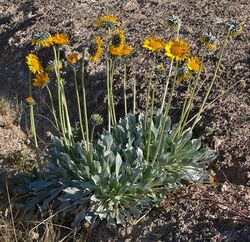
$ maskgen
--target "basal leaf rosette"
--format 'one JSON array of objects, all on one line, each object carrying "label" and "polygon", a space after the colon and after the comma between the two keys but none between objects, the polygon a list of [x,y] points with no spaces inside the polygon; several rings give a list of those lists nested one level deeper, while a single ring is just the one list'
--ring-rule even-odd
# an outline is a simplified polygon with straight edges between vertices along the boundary
[{"label": "basal leaf rosette", "polygon": [[[207,163],[214,159],[213,151],[201,147],[200,139],[192,139],[192,132],[188,129],[179,136],[175,137],[175,126],[171,126],[170,117],[164,117],[159,111],[154,114],[153,126],[149,126],[149,119],[146,120],[146,131],[143,126],[145,115],[141,114],[138,117],[130,113],[126,119],[122,119],[108,133],[105,129],[93,147],[93,163],[89,164],[87,160],[87,152],[84,145],[80,142],[65,146],[64,141],[56,137],[47,157],[48,165],[45,171],[31,175],[25,175],[26,184],[19,187],[19,191],[26,192],[28,196],[24,203],[25,213],[30,212],[45,212],[51,207],[62,216],[68,217],[73,216],[72,227],[79,227],[84,219],[94,226],[104,219],[109,227],[116,224],[125,224],[128,219],[138,217],[143,211],[148,210],[163,199],[166,190],[179,188],[182,178],[191,182],[202,182],[205,177]],[[164,129],[162,142],[155,163],[153,159],[160,135],[159,128],[163,124]],[[152,131],[150,143],[150,158],[147,162],[145,156],[146,148],[146,135]],[[40,210],[35,206],[40,205]]]}]

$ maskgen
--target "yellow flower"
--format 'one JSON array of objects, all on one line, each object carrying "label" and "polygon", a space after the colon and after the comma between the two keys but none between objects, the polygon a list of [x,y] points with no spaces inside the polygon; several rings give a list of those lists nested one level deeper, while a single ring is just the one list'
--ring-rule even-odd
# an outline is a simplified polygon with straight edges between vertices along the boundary
[{"label": "yellow flower", "polygon": [[205,34],[199,39],[201,43],[207,47],[208,49],[212,50],[216,49],[216,40],[215,35],[214,37],[211,33],[207,33]]},{"label": "yellow flower", "polygon": [[187,66],[190,71],[199,72],[199,71],[201,67],[201,63],[199,59],[195,56],[190,56],[192,57],[189,57],[187,62]]},{"label": "yellow flower", "polygon": [[34,99],[32,97],[28,97],[24,100],[29,104],[30,104],[34,103]]},{"label": "yellow flower", "polygon": [[67,35],[63,33],[57,33],[51,38],[53,39],[53,43],[56,44],[61,45],[65,45],[69,43],[69,39]]},{"label": "yellow flower", "polygon": [[174,60],[182,61],[186,59],[188,57],[189,53],[190,47],[187,42],[183,41],[185,40],[177,39],[173,39],[175,40],[171,40],[165,45],[166,55],[167,56],[171,59],[176,59]]},{"label": "yellow flower", "polygon": [[114,56],[127,56],[131,54],[132,54],[132,47],[126,44],[122,44],[124,45],[120,45],[119,47],[111,46],[110,49],[110,54]]},{"label": "yellow flower", "polygon": [[103,51],[103,46],[102,48],[103,42],[100,36],[97,36],[95,42],[91,44],[89,48],[90,60],[94,62],[97,62],[100,58]]},{"label": "yellow flower", "polygon": [[181,82],[190,78],[192,75],[188,68],[184,65],[180,67],[179,67],[177,71],[176,83],[177,85]]},{"label": "yellow flower", "polygon": [[125,40],[125,35],[123,31],[119,29],[115,29],[111,35],[111,44],[116,47],[120,47],[119,46],[124,44]]},{"label": "yellow flower", "polygon": [[67,57],[67,61],[72,65],[74,65],[78,60],[78,54],[76,53],[72,53],[74,54],[69,54]]},{"label": "yellow flower", "polygon": [[146,38],[143,43],[143,46],[144,48],[154,52],[163,49],[165,44],[164,40],[160,37],[156,36],[151,36],[153,37]]},{"label": "yellow flower", "polygon": [[50,33],[45,32],[47,33],[42,33],[36,34],[33,36],[32,45],[34,45],[40,47],[49,47],[53,45],[54,44],[53,39],[53,38],[50,34]]},{"label": "yellow flower", "polygon": [[118,18],[115,16],[110,15],[106,15],[101,17],[96,21],[96,27],[99,28],[103,27],[106,28],[112,28],[116,26],[120,23]]},{"label": "yellow flower", "polygon": [[41,74],[36,74],[35,78],[34,79],[33,86],[36,87],[41,87],[45,86],[48,82],[49,80],[48,73],[43,73]]},{"label": "yellow flower", "polygon": [[39,73],[37,74],[43,73],[44,70],[40,61],[39,62],[39,58],[34,54],[30,53],[30,54],[26,56],[26,58],[29,70],[34,74]]}]

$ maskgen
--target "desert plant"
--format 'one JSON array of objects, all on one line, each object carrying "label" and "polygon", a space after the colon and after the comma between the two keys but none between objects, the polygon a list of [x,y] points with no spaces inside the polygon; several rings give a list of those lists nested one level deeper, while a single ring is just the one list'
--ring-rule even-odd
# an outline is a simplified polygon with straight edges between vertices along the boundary
[{"label": "desert plant", "polygon": [[[78,113],[82,137],[81,141],[76,142],[73,135],[65,91],[66,83],[60,74],[65,62],[60,55],[63,46],[69,42],[67,35],[59,34],[51,35],[47,33],[34,36],[33,43],[37,47],[53,47],[54,59],[45,70],[36,54],[28,54],[27,61],[31,73],[36,74],[33,85],[39,88],[46,86],[50,97],[55,126],[61,132],[61,137],[55,137],[54,142],[46,156],[49,165],[29,175],[21,175],[25,182],[18,188],[19,192],[28,194],[24,205],[24,212],[46,212],[50,206],[62,216],[72,214],[74,218],[72,223],[73,227],[79,227],[82,221],[86,220],[93,226],[103,219],[107,220],[109,226],[116,224],[125,224],[126,220],[133,216],[138,217],[140,213],[150,208],[163,199],[167,191],[183,186],[183,181],[194,182],[203,182],[207,177],[206,165],[215,158],[213,151],[207,148],[202,148],[200,139],[192,139],[192,131],[199,121],[204,110],[214,101],[221,97],[221,94],[211,102],[207,104],[208,97],[214,85],[226,45],[229,40],[241,32],[241,25],[235,22],[230,23],[227,28],[223,44],[220,50],[219,58],[207,90],[197,113],[190,117],[195,98],[207,80],[200,81],[204,63],[204,55],[208,52],[204,51],[201,58],[190,54],[191,46],[184,40],[180,38],[181,19],[175,16],[169,19],[169,25],[175,37],[167,42],[159,36],[151,36],[143,40],[143,47],[152,54],[152,62],[147,89],[145,112],[136,115],[136,82],[133,88],[133,114],[129,114],[126,99],[126,80],[127,76],[126,64],[124,60],[123,93],[125,104],[124,112],[126,116],[117,123],[117,114],[115,109],[113,88],[116,59],[131,55],[133,49],[125,43],[125,35],[123,31],[117,28],[120,22],[115,16],[103,16],[96,23],[97,27],[106,30],[106,42],[98,35],[93,42],[82,51],[81,68],[81,74],[83,117],[82,112],[80,94],[78,90],[77,72],[80,66],[80,59],[76,53],[67,55],[67,61],[73,69]],[[89,57],[88,61],[97,62],[102,54],[106,56],[107,66],[107,79],[108,127],[100,134],[98,140],[94,139],[95,126],[101,123],[103,118],[97,114],[92,117],[94,124],[91,132],[89,128],[84,69],[85,58],[88,52]],[[156,88],[155,81],[155,73],[158,57],[162,55],[164,49],[165,56],[170,59],[170,65],[169,72],[165,75],[166,80],[160,109],[156,108],[154,97]],[[169,115],[176,88],[179,84],[188,80],[187,93],[178,123],[172,125]],[[49,77],[48,73],[50,69],[54,70],[57,87],[58,110],[54,109],[53,98],[48,85]],[[31,127],[37,151],[39,147],[36,137],[31,80],[28,101],[30,108]],[[206,34],[199,40],[211,51],[215,49],[217,44],[214,37],[210,34]],[[35,208],[39,204],[39,211]],[[192,123],[191,127],[187,126]]]}]

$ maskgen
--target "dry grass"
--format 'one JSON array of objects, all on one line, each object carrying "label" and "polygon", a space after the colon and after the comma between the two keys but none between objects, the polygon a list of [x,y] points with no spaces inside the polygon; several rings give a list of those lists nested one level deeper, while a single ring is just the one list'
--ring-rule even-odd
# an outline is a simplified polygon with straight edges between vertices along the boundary
[{"label": "dry grass", "polygon": [[86,233],[81,234],[77,234],[70,228],[66,226],[58,224],[62,222],[57,221],[56,215],[51,212],[50,216],[46,217],[42,214],[40,220],[31,219],[24,222],[20,212],[15,206],[15,199],[11,197],[7,181],[5,185],[5,190],[0,198],[0,240],[2,242],[32,242],[36,241],[43,242],[65,242],[69,241],[74,242],[86,241]]},{"label": "dry grass", "polygon": [[[2,208],[0,212],[0,241],[3,242],[24,242],[41,241],[46,242],[59,241],[63,242],[64,241],[75,241],[73,232],[69,230],[66,226],[58,225],[53,223],[52,219],[47,219],[39,221],[31,221],[22,223],[18,215],[17,210],[13,215],[12,211],[11,213],[13,204],[9,204],[10,207]],[[84,240],[79,240],[82,241]]]}]

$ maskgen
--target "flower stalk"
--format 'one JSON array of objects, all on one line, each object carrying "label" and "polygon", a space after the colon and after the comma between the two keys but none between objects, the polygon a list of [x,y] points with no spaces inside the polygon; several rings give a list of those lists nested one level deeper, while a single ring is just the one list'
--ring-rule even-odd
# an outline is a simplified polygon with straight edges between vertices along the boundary
[{"label": "flower stalk", "polygon": [[124,64],[124,70],[123,85],[124,100],[124,110],[125,116],[126,118],[128,113],[127,110],[127,102],[126,98],[127,100],[126,89],[126,64]]},{"label": "flower stalk", "polygon": [[89,138],[89,126],[88,122],[87,105],[86,93],[85,78],[85,64],[84,62],[85,50],[83,50],[82,55],[82,74],[81,78],[82,84],[82,88],[83,104],[84,118],[85,122],[86,138],[86,149],[88,154],[88,158],[87,158],[89,165],[89,167],[92,167],[92,163],[91,146]]},{"label": "flower stalk", "polygon": [[81,106],[79,94],[78,87],[77,76],[77,72],[75,67],[73,71],[74,73],[74,75],[75,89],[77,101],[78,113],[80,126],[82,137],[82,138],[85,144],[85,135],[83,125],[82,114],[81,110]]},{"label": "flower stalk", "polygon": [[[36,128],[35,124],[34,111],[34,101],[30,103],[29,102],[30,112],[30,123],[32,136],[34,140],[35,149],[36,153],[37,162],[38,162],[39,169],[42,169],[42,165],[41,160],[39,147],[37,139]],[[31,77],[31,73],[29,73],[29,97],[33,98],[32,97],[32,88]]]},{"label": "flower stalk", "polygon": [[155,84],[153,84],[152,93],[151,104],[150,121],[148,135],[148,137],[146,141],[146,159],[147,163],[149,161],[150,147],[152,132],[153,119],[154,109],[154,105],[155,89]]},{"label": "flower stalk", "polygon": [[136,80],[134,77],[133,88],[133,114],[136,114]]},{"label": "flower stalk", "polygon": [[152,66],[150,74],[149,83],[147,91],[146,102],[145,118],[144,121],[144,130],[146,133],[146,126],[147,118],[148,110],[150,95],[152,87],[152,81],[153,75],[155,68],[156,58],[156,54],[154,51],[153,55],[153,59]]},{"label": "flower stalk", "polygon": [[53,97],[50,89],[48,85],[46,85],[46,88],[48,92],[50,99],[51,105],[51,109],[55,122],[57,130],[60,131],[59,126],[59,125],[55,109],[54,104]]},{"label": "flower stalk", "polygon": [[208,90],[204,98],[199,110],[195,119],[192,125],[191,129],[192,131],[200,119],[201,117],[202,112],[204,111],[204,107],[208,98],[209,95],[216,80],[217,74],[218,71],[221,63],[225,47],[226,47],[228,41],[229,33],[228,33],[224,40],[223,44],[220,51],[219,58],[218,62],[217,62],[213,76],[210,84],[208,88]]}]

